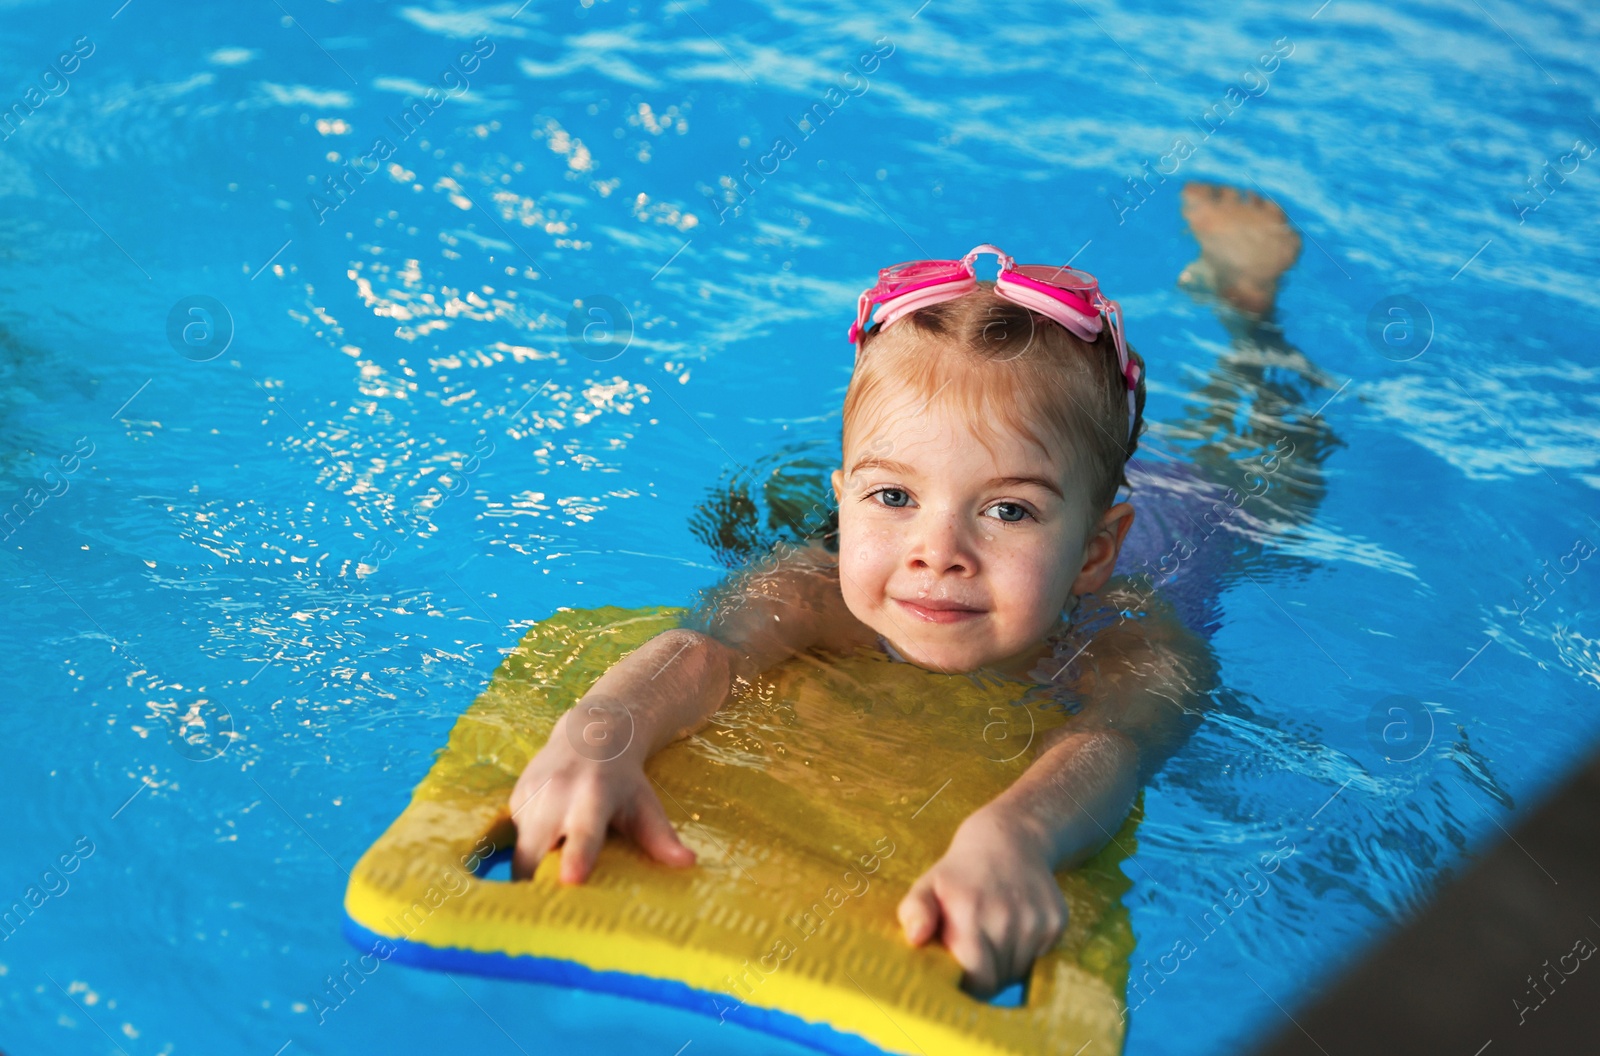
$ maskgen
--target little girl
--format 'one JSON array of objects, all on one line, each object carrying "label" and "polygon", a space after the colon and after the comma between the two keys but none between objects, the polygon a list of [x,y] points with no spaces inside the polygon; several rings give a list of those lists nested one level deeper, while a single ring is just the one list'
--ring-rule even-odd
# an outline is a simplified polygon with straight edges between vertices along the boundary
[{"label": "little girl", "polygon": [[[1187,736],[1216,672],[1203,642],[1155,595],[1108,584],[1136,515],[1132,504],[1115,501],[1139,437],[1144,396],[1143,362],[1123,341],[1121,311],[1083,271],[1016,263],[987,244],[960,261],[918,262],[889,269],[861,297],[850,337],[858,352],[843,410],[843,464],[831,474],[838,511],[836,544],[785,545],[711,594],[685,627],[661,634],[607,670],[529,763],[510,800],[518,831],[513,872],[527,877],[547,851],[562,845],[561,882],[584,881],[610,828],[629,836],[650,856],[672,866],[692,865],[644,771],[645,760],[674,739],[690,734],[726,701],[732,684],[809,650],[842,655],[864,646],[939,673],[982,673],[1058,690],[1077,712],[1072,721],[1039,739],[1031,766],[1011,787],[962,822],[943,857],[916,881],[899,905],[899,920],[914,945],[938,936],[964,969],[967,989],[986,997],[1022,975],[1062,935],[1067,910],[1053,873],[1091,858],[1121,824],[1142,785]],[[1231,203],[1247,207],[1251,237],[1201,241],[1207,252],[1184,279],[1214,289],[1238,319],[1261,324],[1269,316],[1278,276],[1296,257],[1299,242],[1276,205],[1193,184],[1185,190],[1186,213]],[[621,753],[594,759],[574,722],[591,723],[610,714],[633,735]],[[1087,642],[1073,616],[1080,598],[1104,591],[1107,613],[1142,613],[1144,618],[1106,620]],[[1000,258],[998,279],[978,282],[971,264],[983,252]],[[1204,605],[1183,611],[1191,623],[1206,617]]]}]

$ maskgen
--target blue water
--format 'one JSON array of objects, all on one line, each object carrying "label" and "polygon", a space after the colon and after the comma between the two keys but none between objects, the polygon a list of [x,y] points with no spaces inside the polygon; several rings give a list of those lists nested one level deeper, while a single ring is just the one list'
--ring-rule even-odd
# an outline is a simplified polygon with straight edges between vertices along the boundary
[{"label": "blue water", "polygon": [[[0,904],[51,888],[0,949],[0,1048],[9,1053],[682,1052],[798,1051],[705,1019],[608,998],[384,966],[320,1024],[312,1005],[351,953],[337,932],[347,868],[405,804],[453,722],[527,626],[561,606],[685,604],[726,570],[703,510],[741,467],[833,462],[851,355],[844,337],[858,290],[885,264],[995,241],[1022,260],[1078,259],[1122,302],[1151,379],[1145,459],[1184,459],[1207,446],[1197,416],[1225,434],[1246,414],[1220,397],[1239,370],[1226,328],[1174,283],[1195,249],[1178,216],[1178,185],[1191,177],[1258,187],[1283,204],[1307,242],[1279,303],[1284,339],[1340,387],[1316,392],[1325,450],[1295,467],[1304,494],[1227,529],[1242,556],[1219,573],[1220,707],[1150,789],[1128,895],[1141,965],[1188,939],[1197,948],[1133,1013],[1129,1054],[1229,1053],[1273,1031],[1488,839],[1515,825],[1600,735],[1600,570],[1573,543],[1600,543],[1595,214],[1600,195],[1595,108],[1600,16],[1583,4],[1263,3],[1216,5],[740,4],[158,4],[8,3],[0,20],[0,136],[0,502],[23,511],[0,533],[7,590],[0,641],[8,727],[0,776]],[[734,213],[709,197],[782,135],[795,147]],[[1232,886],[1253,891],[1214,936],[1192,923]],[[843,102],[808,137],[791,125],[833,85]],[[406,138],[394,125],[433,84],[438,102]],[[880,39],[894,47],[864,79],[850,65]],[[1264,852],[1292,850],[1263,881],[1241,878]],[[1204,134],[1230,84],[1243,104]],[[1419,329],[1368,334],[1372,312]],[[1158,168],[1136,209],[1127,184]],[[1538,607],[1524,579],[1551,570]],[[451,67],[484,37],[466,80]]]}]

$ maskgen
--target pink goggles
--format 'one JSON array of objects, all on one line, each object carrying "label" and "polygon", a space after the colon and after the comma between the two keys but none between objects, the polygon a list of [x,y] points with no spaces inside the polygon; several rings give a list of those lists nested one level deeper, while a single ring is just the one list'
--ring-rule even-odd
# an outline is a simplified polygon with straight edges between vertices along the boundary
[{"label": "pink goggles", "polygon": [[973,262],[980,253],[993,253],[1000,261],[1000,270],[993,288],[998,295],[1051,318],[1085,341],[1096,341],[1106,323],[1111,326],[1120,369],[1128,394],[1129,440],[1133,434],[1136,416],[1135,390],[1140,376],[1139,365],[1130,359],[1124,336],[1120,306],[1102,294],[1093,275],[1072,268],[1043,265],[1017,265],[1011,257],[990,243],[975,247],[959,261],[909,261],[881,270],[877,284],[859,295],[857,319],[849,329],[849,340],[855,345],[868,326],[875,306],[883,306],[877,321],[884,328],[917,309],[960,296],[978,288]]}]

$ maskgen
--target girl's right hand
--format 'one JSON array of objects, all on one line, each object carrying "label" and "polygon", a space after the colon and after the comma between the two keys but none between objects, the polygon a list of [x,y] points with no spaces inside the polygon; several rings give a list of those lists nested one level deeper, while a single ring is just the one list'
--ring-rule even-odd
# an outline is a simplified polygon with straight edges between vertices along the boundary
[{"label": "girl's right hand", "polygon": [[[547,744],[529,761],[510,797],[511,816],[517,831],[512,867],[514,879],[531,877],[543,856],[557,846],[563,847],[559,881],[564,884],[581,883],[587,878],[610,828],[631,838],[647,855],[672,867],[692,866],[696,855],[680,841],[647,777],[637,745],[626,743],[616,750],[593,732],[598,729],[622,728],[631,736],[633,723],[622,705],[581,702],[558,721]],[[601,720],[576,725],[599,714]]]}]

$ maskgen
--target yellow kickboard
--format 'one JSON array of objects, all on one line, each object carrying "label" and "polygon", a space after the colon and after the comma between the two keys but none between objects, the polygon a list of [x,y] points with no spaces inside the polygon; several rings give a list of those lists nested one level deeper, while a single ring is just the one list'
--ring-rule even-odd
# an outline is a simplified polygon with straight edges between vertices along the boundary
[{"label": "yellow kickboard", "polygon": [[354,867],[345,901],[348,937],[363,948],[386,939],[404,962],[596,989],[685,1007],[834,1053],[1115,1055],[1123,1051],[1124,997],[1133,936],[1121,897],[1130,885],[1119,864],[1133,848],[1138,807],[1106,850],[1081,868],[1056,875],[1071,912],[1059,944],[1034,964],[1023,1005],[1000,1008],[959,990],[960,966],[937,941],[915,949],[903,939],[895,908],[914,880],[942,855],[958,824],[1027,769],[1035,736],[1069,719],[1056,703],[1023,695],[1020,684],[935,673],[865,650],[834,662],[800,657],[737,689],[706,728],[662,750],[645,765],[668,814],[698,862],[685,870],[661,866],[620,836],[609,837],[586,884],[559,884],[559,850],[546,856],[532,880],[510,884],[473,875],[488,847],[507,848],[514,839],[507,803],[513,784],[557,721],[613,662],[685,617],[681,608],[560,610],[531,629],[461,719],[407,808]]}]

